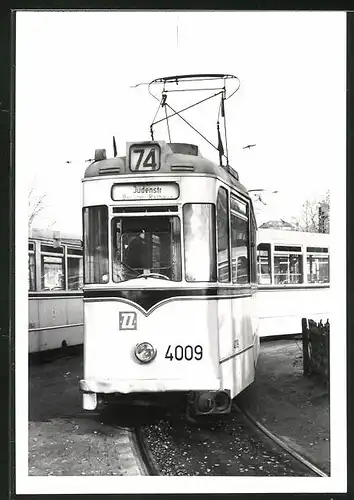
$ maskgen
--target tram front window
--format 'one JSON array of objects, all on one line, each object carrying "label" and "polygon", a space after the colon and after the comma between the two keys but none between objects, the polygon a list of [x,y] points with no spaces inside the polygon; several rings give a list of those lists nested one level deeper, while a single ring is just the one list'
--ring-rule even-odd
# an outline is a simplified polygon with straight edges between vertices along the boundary
[{"label": "tram front window", "polygon": [[188,204],[183,205],[184,229],[184,246],[185,268],[186,281],[191,282],[217,282],[216,259],[215,222],[215,205],[211,204]]},{"label": "tram front window", "polygon": [[178,217],[165,217],[151,217],[113,218],[112,223],[112,269],[114,282],[120,282],[135,278],[142,275],[175,281],[181,281],[180,232],[180,222]]}]

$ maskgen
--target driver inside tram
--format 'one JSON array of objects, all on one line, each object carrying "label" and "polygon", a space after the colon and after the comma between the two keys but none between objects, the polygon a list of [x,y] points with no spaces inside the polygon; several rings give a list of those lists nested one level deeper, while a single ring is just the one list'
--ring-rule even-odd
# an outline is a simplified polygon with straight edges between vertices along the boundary
[{"label": "driver inside tram", "polygon": [[150,225],[145,224],[143,229],[136,220],[118,220],[114,222],[112,238],[113,240],[113,257],[112,261],[113,279],[114,282],[120,282],[136,278],[142,276],[152,276],[167,279],[171,279],[171,266],[172,258],[170,221],[158,220],[150,221]]},{"label": "driver inside tram", "polygon": [[143,270],[148,267],[147,262],[147,245],[145,239],[145,232],[143,229],[139,234],[132,239],[129,244],[125,252],[124,261],[126,265],[142,274]]}]

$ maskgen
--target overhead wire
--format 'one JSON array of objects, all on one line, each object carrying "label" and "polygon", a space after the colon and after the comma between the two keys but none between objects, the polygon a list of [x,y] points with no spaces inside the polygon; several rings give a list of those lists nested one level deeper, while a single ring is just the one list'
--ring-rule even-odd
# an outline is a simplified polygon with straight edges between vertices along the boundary
[{"label": "overhead wire", "polygon": [[[154,80],[149,83],[148,90],[151,96],[160,102],[150,127],[151,139],[154,140],[154,134],[153,127],[158,124],[166,120],[169,139],[171,143],[171,134],[169,120],[174,116],[178,116],[210,145],[220,153],[220,163],[222,164],[221,157],[225,156],[228,166],[229,162],[227,135],[227,128],[224,101],[233,96],[240,86],[240,82],[238,78],[232,75],[223,75],[215,74],[201,75],[183,75],[170,77],[166,77]],[[218,146],[216,146],[200,132],[187,120],[180,114],[202,103],[219,95],[221,94],[221,99],[218,112],[217,126],[219,142]],[[171,105],[166,102],[168,92],[175,92],[202,91],[204,90],[210,91],[213,90],[218,90],[220,91],[178,111],[175,110]],[[198,81],[199,79],[208,80],[214,80],[216,79],[223,80],[223,87],[194,89],[166,89],[166,84],[171,83],[178,84],[180,80],[187,81]],[[226,90],[226,79],[234,78],[239,82],[237,87],[228,97]],[[163,84],[162,98],[160,99],[150,91],[150,87],[154,84]],[[224,126],[225,146],[226,154],[225,154],[222,143],[219,126],[220,114],[224,120]],[[156,120],[160,107],[165,107],[165,117],[158,120]],[[173,113],[168,115],[167,110],[167,106]]]},{"label": "overhead wire", "polygon": [[165,108],[165,112],[167,128],[168,132],[169,140],[170,144],[172,142],[171,138],[169,122],[169,119],[167,115],[167,106],[166,108],[167,93],[163,94],[163,102],[162,100],[161,106]]},{"label": "overhead wire", "polygon": [[177,112],[168,104],[166,103],[165,105],[167,106],[176,114],[196,132],[207,142],[213,147],[217,150],[219,149],[213,144],[201,133],[190,123]]},{"label": "overhead wire", "polygon": [[[171,115],[168,116],[168,118],[170,118],[196,106],[216,96],[221,94],[221,91],[213,95],[199,101],[187,107],[182,109],[183,110],[176,111]],[[164,118],[161,119],[155,122],[154,121],[154,119],[152,125],[155,125],[166,119]],[[171,91],[166,91],[166,93],[169,92]],[[155,120],[156,116],[155,114],[155,117]]]},{"label": "overhead wire", "polygon": [[229,163],[228,146],[227,139],[227,135],[226,118],[224,102],[225,98],[226,91],[225,84],[225,80],[224,82],[224,87],[223,94],[221,100],[221,113],[224,119],[224,124],[225,144],[226,152],[227,166]]}]

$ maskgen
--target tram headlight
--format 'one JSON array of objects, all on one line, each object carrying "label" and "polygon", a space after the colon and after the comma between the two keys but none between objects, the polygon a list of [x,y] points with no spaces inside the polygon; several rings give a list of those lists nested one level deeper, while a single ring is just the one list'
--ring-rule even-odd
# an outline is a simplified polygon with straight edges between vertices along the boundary
[{"label": "tram headlight", "polygon": [[145,363],[151,362],[155,357],[157,352],[155,348],[149,343],[147,342],[142,342],[144,343],[137,344],[134,351],[136,357],[140,362]]},{"label": "tram headlight", "polygon": [[108,274],[103,274],[101,279],[103,283],[108,283],[109,279],[109,278]]}]

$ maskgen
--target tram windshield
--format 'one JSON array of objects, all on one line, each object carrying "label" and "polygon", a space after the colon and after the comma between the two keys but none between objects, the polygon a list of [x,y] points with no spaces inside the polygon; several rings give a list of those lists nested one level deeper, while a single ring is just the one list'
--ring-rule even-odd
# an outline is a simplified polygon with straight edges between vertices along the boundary
[{"label": "tram windshield", "polygon": [[112,270],[114,282],[120,282],[142,276],[177,281],[181,281],[180,219],[175,216],[155,216],[153,217],[117,217],[112,220]]}]

